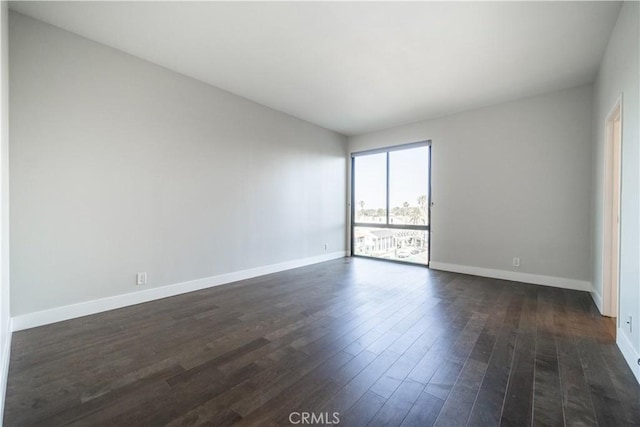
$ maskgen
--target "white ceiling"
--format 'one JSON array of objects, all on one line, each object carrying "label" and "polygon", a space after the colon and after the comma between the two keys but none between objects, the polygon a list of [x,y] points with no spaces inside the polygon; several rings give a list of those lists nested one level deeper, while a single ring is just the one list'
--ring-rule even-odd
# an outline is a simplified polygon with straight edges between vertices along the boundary
[{"label": "white ceiling", "polygon": [[349,135],[357,134],[581,84],[593,81],[620,6],[619,2],[445,2],[414,3],[227,2],[11,2],[12,9],[321,126]]}]

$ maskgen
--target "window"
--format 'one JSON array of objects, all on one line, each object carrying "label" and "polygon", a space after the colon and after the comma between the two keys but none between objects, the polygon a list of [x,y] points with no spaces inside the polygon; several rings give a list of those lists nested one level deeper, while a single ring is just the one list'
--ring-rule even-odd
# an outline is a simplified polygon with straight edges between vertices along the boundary
[{"label": "window", "polygon": [[428,265],[429,257],[430,203],[430,141],[385,149],[352,154],[352,255],[365,256]]}]

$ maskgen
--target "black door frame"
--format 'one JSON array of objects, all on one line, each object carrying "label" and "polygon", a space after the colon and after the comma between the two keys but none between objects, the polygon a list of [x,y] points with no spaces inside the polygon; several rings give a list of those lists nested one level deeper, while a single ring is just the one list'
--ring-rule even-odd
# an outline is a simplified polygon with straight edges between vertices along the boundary
[{"label": "black door frame", "polygon": [[[432,200],[431,181],[432,145],[431,140],[422,141],[383,148],[355,152],[351,153],[351,201],[350,224],[350,234],[351,245],[350,252],[352,257],[360,257],[407,264],[423,266],[429,267],[431,255],[431,214]],[[428,147],[428,185],[427,212],[428,224],[424,225],[405,224],[405,225],[389,224],[389,184],[390,152],[404,150],[419,147]],[[355,227],[419,230],[425,231],[427,235],[427,260],[426,265],[424,264],[400,260],[394,260],[363,255],[356,255],[354,252],[354,231]],[[386,153],[386,224],[370,223],[359,223],[355,222],[355,158],[361,156],[371,155],[381,153]]]}]

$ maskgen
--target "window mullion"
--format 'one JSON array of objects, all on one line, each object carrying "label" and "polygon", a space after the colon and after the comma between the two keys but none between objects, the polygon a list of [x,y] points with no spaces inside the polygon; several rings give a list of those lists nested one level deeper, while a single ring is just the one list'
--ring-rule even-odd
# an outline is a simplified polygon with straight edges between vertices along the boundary
[{"label": "window mullion", "polygon": [[389,225],[390,223],[389,218],[390,220],[390,211],[389,213],[390,205],[390,196],[389,192],[390,186],[390,155],[388,151],[386,154],[386,224]]}]

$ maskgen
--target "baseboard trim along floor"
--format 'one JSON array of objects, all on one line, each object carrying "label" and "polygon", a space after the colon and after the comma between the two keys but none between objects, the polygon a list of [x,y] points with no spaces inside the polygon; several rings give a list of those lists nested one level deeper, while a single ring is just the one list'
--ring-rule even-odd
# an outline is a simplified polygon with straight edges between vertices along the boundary
[{"label": "baseboard trim along floor", "polygon": [[243,280],[341,258],[347,255],[344,250],[323,255],[305,258],[218,275],[200,279],[119,295],[98,299],[16,316],[12,318],[12,331],[18,331],[31,328],[120,308],[147,302]]},{"label": "baseboard trim along floor", "polygon": [[431,261],[429,267],[435,270],[445,271],[504,280],[540,285],[590,292],[592,291],[591,283],[587,281],[533,274],[469,266],[439,262]]}]

